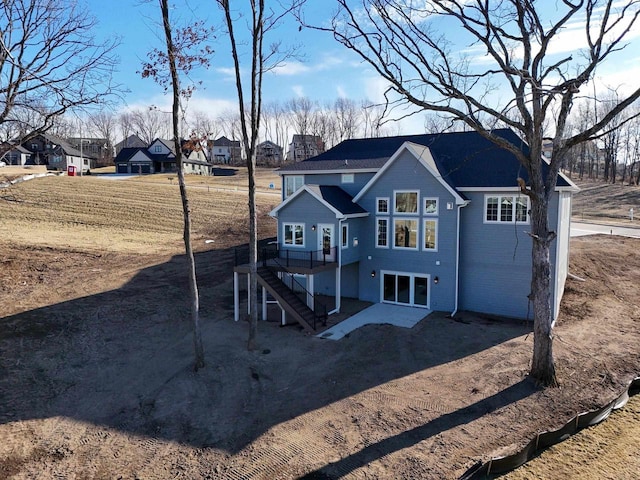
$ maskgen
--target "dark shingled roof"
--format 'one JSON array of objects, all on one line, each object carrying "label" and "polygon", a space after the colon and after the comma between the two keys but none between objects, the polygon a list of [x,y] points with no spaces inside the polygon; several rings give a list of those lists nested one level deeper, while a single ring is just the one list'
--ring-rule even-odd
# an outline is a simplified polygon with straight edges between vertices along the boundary
[{"label": "dark shingled roof", "polygon": [[326,202],[344,215],[366,214],[368,212],[358,204],[353,202],[353,197],[341,188],[337,186],[313,185],[306,184],[306,187],[311,190],[319,196]]},{"label": "dark shingled roof", "polygon": [[[300,173],[327,170],[380,169],[404,142],[411,142],[428,147],[444,180],[453,187],[516,187],[518,176],[528,182],[527,172],[512,153],[499,147],[476,132],[472,131],[435,134],[429,134],[346,140],[322,154],[299,163],[282,167],[279,171]],[[527,155],[529,148],[511,129],[499,129],[492,132],[520,147]],[[570,186],[567,181],[559,176],[557,182],[558,186]],[[548,167],[543,161],[543,171]]]}]

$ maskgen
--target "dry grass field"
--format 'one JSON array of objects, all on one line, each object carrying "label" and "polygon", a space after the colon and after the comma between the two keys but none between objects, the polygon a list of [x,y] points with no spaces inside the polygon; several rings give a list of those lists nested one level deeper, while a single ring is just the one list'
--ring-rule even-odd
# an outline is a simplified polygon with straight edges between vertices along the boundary
[{"label": "dry grass field", "polygon": [[[5,232],[11,232],[11,240],[23,244],[103,251],[173,254],[180,251],[182,244],[182,206],[177,185],[159,180],[140,182],[139,177],[119,180],[108,180],[94,176],[76,177],[51,177],[25,182],[4,193],[10,198],[0,204],[0,225]],[[223,191],[216,189],[196,188],[201,177],[195,177],[189,184],[188,195],[193,214],[194,245],[198,248],[205,239],[214,239],[220,243],[237,240],[240,244],[248,223],[248,211],[246,193],[235,189],[227,184]],[[275,235],[275,222],[268,217],[269,210],[279,202],[279,190],[261,195],[260,214],[265,236]]]},{"label": "dry grass field", "polygon": [[[475,462],[517,450],[538,431],[556,428],[572,416],[610,401],[640,369],[640,308],[636,300],[640,274],[639,241],[609,236],[573,239],[570,271],[588,281],[569,281],[556,331],[555,351],[561,388],[541,390],[527,378],[532,342],[529,325],[463,315],[455,321],[442,314],[429,316],[410,331],[383,325],[362,328],[337,343],[307,336],[298,327],[280,328],[277,322],[260,322],[258,352],[246,351],[247,323],[232,321],[232,272],[234,247],[246,242],[247,200],[239,177],[189,178],[206,360],[207,366],[195,374],[191,367],[192,345],[184,269],[181,207],[177,187],[161,175],[112,180],[92,176],[39,178],[0,192],[0,479],[195,479],[392,478],[456,478]],[[513,478],[629,478],[640,469],[637,455],[628,461],[628,452],[638,452],[637,403],[630,403],[631,413],[612,433],[600,438],[591,428],[577,450],[612,453],[595,458],[571,453],[577,477],[553,466],[557,460]],[[275,235],[275,221],[266,214],[280,199],[267,185],[277,178],[269,171],[260,172],[260,230],[263,237]]]}]

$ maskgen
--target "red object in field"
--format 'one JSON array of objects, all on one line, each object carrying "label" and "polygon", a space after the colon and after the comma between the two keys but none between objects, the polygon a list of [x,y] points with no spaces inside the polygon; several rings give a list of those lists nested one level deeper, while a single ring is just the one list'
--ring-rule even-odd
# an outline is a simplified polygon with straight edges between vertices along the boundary
[{"label": "red object in field", "polygon": [[71,165],[68,166],[68,170],[67,172],[68,176],[76,176],[76,166],[72,165]]}]

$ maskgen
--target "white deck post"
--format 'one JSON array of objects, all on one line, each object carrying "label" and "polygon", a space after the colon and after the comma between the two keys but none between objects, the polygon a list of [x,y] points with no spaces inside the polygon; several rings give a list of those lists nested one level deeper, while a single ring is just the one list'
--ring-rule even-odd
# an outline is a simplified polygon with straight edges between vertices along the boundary
[{"label": "white deck post", "polygon": [[286,325],[286,313],[284,309],[280,304],[279,302],[278,305],[280,307],[281,311],[281,325],[284,326]]},{"label": "white deck post", "polygon": [[267,294],[266,289],[263,285],[262,290],[262,320],[265,321],[267,320]]},{"label": "white deck post", "polygon": [[239,319],[239,276],[238,272],[234,272],[233,283],[234,281],[234,320],[237,322]]}]

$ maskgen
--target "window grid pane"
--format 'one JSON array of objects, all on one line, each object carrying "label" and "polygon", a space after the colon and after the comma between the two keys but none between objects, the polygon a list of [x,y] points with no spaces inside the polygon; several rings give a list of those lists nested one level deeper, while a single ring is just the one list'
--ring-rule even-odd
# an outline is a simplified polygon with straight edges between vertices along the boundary
[{"label": "window grid pane", "polygon": [[498,221],[498,197],[490,197],[487,199],[487,203],[486,220],[489,221]]},{"label": "window grid pane", "polygon": [[437,224],[435,220],[425,220],[424,235],[424,248],[428,250],[435,250],[436,246],[437,236]]},{"label": "window grid pane", "polygon": [[517,197],[516,202],[516,222],[527,222],[528,220],[527,216],[528,212],[528,197]]},{"label": "window grid pane", "polygon": [[500,222],[511,222],[513,218],[513,197],[501,197],[500,206]]},{"label": "window grid pane", "polygon": [[377,246],[382,247],[387,247],[387,242],[388,234],[387,236],[388,224],[388,220],[384,219],[379,219],[377,223]]},{"label": "window grid pane", "polygon": [[388,213],[388,200],[386,199],[378,199],[377,206],[377,213]]}]

